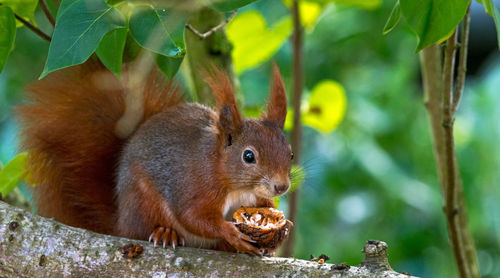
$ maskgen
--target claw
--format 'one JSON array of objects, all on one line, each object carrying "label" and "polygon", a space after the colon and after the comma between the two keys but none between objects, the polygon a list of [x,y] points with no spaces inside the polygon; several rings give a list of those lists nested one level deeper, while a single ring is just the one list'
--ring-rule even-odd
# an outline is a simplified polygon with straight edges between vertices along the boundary
[{"label": "claw", "polygon": [[177,246],[183,245],[181,246],[185,246],[185,241],[183,236],[177,234],[177,233],[174,229],[166,227],[160,227],[162,226],[155,228],[151,234],[148,239],[148,241],[153,243],[155,247],[160,244],[165,248],[170,245],[171,245],[174,250]]},{"label": "claw", "polygon": [[175,248],[177,244],[177,238],[178,240],[177,234],[175,230],[172,230],[171,237],[171,241],[173,249],[175,249]]},{"label": "claw", "polygon": [[163,247],[166,248],[166,247],[169,243],[171,234],[171,230],[170,228],[166,228],[164,233],[163,236]]}]

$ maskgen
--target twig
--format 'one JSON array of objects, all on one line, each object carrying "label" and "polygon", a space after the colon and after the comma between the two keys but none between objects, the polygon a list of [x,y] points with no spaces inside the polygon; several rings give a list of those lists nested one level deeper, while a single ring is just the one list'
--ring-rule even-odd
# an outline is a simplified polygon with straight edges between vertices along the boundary
[{"label": "twig", "polygon": [[60,1],[58,0],[53,0],[54,3],[57,8],[59,8],[60,4]]},{"label": "twig", "polygon": [[14,14],[16,19],[23,23],[23,24],[34,32],[41,37],[41,38],[50,42],[51,41],[51,37],[24,19],[18,15],[16,14]]},{"label": "twig", "polygon": [[237,10],[238,9],[234,10],[230,16],[218,25],[212,28],[206,32],[202,33],[197,30],[192,26],[190,24],[186,24],[186,26],[185,27],[202,40],[205,39],[210,36],[217,31],[221,29],[230,22],[237,12]]},{"label": "twig", "polygon": [[452,114],[454,115],[459,105],[462,94],[465,81],[466,73],[466,68],[468,45],[469,38],[470,16],[470,3],[463,21],[461,36],[460,43],[460,47],[458,64],[458,68],[456,86],[455,90],[453,94]]},{"label": "twig", "polygon": [[443,98],[442,102],[443,106],[443,126],[445,127],[451,125],[453,120],[453,115],[451,112],[451,106],[453,95],[453,88],[455,61],[455,57],[457,42],[457,37],[458,27],[456,29],[449,39],[448,39],[446,44],[444,61],[443,70],[443,92],[442,96]]},{"label": "twig", "polygon": [[51,24],[53,26],[55,26],[55,20],[48,8],[46,3],[45,0],[40,0],[39,3],[41,8],[47,19]]},{"label": "twig", "polygon": [[465,251],[460,240],[460,226],[458,222],[458,209],[456,205],[456,193],[457,189],[456,170],[454,150],[453,125],[454,119],[452,111],[453,79],[457,35],[458,27],[448,40],[445,51],[443,75],[442,118],[443,120],[442,125],[444,132],[444,141],[445,147],[444,151],[445,157],[445,178],[446,183],[445,190],[445,207],[446,217],[450,239],[458,269],[459,274],[461,278],[469,277],[468,268],[465,261]]},{"label": "twig", "polygon": [[[293,129],[291,133],[291,144],[293,149],[294,155],[293,163],[296,165],[300,164],[302,137],[301,112],[301,102],[303,86],[302,60],[303,34],[302,26],[300,20],[300,11],[298,5],[298,0],[294,0],[292,8],[293,24],[294,31],[292,39],[293,51],[293,103],[294,116],[293,119]],[[295,223],[295,227],[297,227],[297,223],[298,201],[300,189],[296,189],[293,193],[292,191],[289,198],[289,214],[288,218]],[[296,228],[291,231],[288,239],[284,244],[283,251],[281,255],[285,257],[289,257],[293,255],[293,250],[295,242],[295,238]]]},{"label": "twig", "polygon": [[[34,32],[42,38],[50,42],[51,41],[51,37],[46,34],[42,31],[18,15],[14,13],[15,18],[18,20]],[[0,3],[0,7],[1,6],[4,4]]]}]

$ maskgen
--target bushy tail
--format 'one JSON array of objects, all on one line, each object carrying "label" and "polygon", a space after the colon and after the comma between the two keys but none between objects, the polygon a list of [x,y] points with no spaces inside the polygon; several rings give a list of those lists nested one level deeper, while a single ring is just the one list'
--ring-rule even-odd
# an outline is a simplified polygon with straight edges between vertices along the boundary
[{"label": "bushy tail", "polygon": [[[115,174],[121,149],[126,140],[118,137],[115,133],[116,124],[123,115],[130,100],[125,101],[126,86],[97,62],[89,62],[80,66],[58,71],[29,86],[28,104],[17,108],[17,115],[21,125],[21,149],[28,151],[28,166],[29,180],[35,184],[34,196],[39,214],[46,217],[53,217],[62,223],[95,231],[101,233],[112,234],[116,206],[114,200]],[[152,115],[181,102],[181,98],[176,87],[170,82],[166,82],[153,70],[142,86],[143,94],[140,99],[143,104],[141,123]]]}]

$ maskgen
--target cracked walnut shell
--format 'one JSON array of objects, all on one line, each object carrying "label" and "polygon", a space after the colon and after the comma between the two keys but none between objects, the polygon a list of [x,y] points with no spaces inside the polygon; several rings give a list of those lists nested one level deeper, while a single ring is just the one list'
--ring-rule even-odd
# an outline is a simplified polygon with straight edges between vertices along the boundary
[{"label": "cracked walnut shell", "polygon": [[256,247],[271,250],[277,249],[288,236],[293,223],[285,218],[282,212],[273,208],[264,208],[242,207],[233,214],[233,221],[238,229],[243,233],[249,236],[253,240],[257,242],[252,244],[256,246]]}]

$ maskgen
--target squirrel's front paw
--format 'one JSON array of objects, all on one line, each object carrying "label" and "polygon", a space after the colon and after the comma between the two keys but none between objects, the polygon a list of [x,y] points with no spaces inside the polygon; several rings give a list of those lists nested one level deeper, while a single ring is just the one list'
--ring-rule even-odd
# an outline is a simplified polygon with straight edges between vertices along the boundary
[{"label": "squirrel's front paw", "polygon": [[164,248],[168,245],[173,246],[171,247],[175,249],[176,246],[184,246],[185,242],[184,237],[183,237],[179,234],[172,228],[158,226],[160,227],[155,228],[151,234],[148,241],[153,242],[155,247],[159,242],[163,242],[163,246]]},{"label": "squirrel's front paw", "polygon": [[249,236],[242,233],[231,223],[227,223],[227,227],[224,232],[224,239],[233,247],[239,252],[258,255],[263,255],[263,251],[252,245],[249,243],[256,243]]}]

